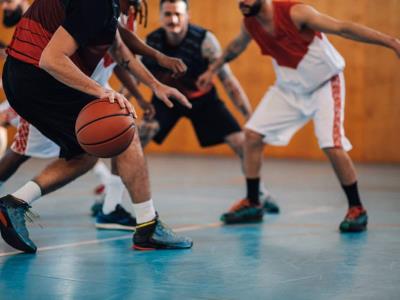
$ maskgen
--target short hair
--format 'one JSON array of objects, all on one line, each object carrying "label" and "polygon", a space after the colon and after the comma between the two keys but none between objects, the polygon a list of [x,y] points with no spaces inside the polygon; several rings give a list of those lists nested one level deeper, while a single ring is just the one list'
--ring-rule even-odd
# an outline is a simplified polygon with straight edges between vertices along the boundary
[{"label": "short hair", "polygon": [[174,3],[182,1],[183,2],[186,4],[187,8],[189,8],[189,0],[160,0],[160,9],[164,3],[167,2]]}]

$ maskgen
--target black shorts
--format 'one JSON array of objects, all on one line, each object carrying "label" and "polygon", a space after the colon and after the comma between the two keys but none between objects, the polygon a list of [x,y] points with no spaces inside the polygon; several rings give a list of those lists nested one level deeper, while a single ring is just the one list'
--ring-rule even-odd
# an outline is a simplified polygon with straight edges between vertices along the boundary
[{"label": "black shorts", "polygon": [[176,124],[181,117],[186,117],[191,121],[197,137],[201,146],[206,147],[224,143],[227,136],[233,133],[241,131],[241,127],[226,107],[224,103],[219,99],[215,89],[214,88],[211,92],[192,101],[192,109],[188,109],[178,103],[174,103],[173,109],[167,107],[164,103],[154,97],[152,102],[155,108],[156,112],[155,118],[160,125],[160,129],[154,138],[155,143],[161,144]]},{"label": "black shorts", "polygon": [[85,152],[80,146],[75,135],[75,122],[80,111],[85,105],[95,99],[95,97],[78,91],[67,86],[58,81],[45,71],[30,64],[24,63],[9,56],[4,66],[3,75],[3,86],[8,100],[13,109],[23,118],[38,129],[40,132],[60,146],[60,156],[69,159],[80,154]]}]

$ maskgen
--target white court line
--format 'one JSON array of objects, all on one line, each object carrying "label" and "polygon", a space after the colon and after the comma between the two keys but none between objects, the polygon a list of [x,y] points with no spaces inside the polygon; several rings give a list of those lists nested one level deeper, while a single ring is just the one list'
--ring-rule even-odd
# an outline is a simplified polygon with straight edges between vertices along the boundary
[{"label": "white court line", "polygon": [[[125,235],[117,237],[102,239],[91,240],[73,243],[64,244],[53,246],[41,247],[36,250],[41,252],[61,249],[77,247],[81,246],[98,244],[113,241],[131,239],[133,234],[128,234],[130,235]],[[174,229],[175,232],[186,232],[199,230],[209,228],[214,228],[222,226],[222,223],[218,222],[217,223],[213,223],[202,225],[193,225],[189,226],[181,227]],[[12,255],[24,253],[20,251],[12,251],[10,252],[0,253],[0,257],[10,256]]]}]

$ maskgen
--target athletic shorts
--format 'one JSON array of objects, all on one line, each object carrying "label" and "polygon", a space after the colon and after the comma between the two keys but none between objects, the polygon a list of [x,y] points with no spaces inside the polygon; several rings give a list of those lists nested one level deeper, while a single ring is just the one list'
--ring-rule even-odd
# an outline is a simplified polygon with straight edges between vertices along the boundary
[{"label": "athletic shorts", "polygon": [[313,120],[315,133],[318,140],[320,148],[342,148],[346,151],[351,150],[352,146],[346,137],[343,124],[344,120],[345,96],[345,83],[343,73],[340,73],[313,92],[308,94],[299,94],[281,88],[276,85],[270,88],[257,107],[253,115],[245,126],[247,128],[264,136],[263,141],[267,144],[278,146],[284,146],[288,144],[295,133],[305,125],[308,121]]},{"label": "athletic shorts", "polygon": [[191,101],[192,105],[192,109],[187,108],[178,103],[174,103],[174,108],[168,108],[163,102],[154,97],[152,102],[156,111],[155,119],[159,122],[160,129],[153,140],[158,144],[162,143],[179,120],[183,117],[188,118],[191,122],[199,142],[202,147],[206,147],[213,146],[218,144],[225,143],[225,139],[228,135],[242,131],[238,123],[226,107],[224,103],[219,99],[215,88],[210,93]]},{"label": "athletic shorts", "polygon": [[52,141],[46,137],[33,126],[23,119],[19,117],[19,122],[17,127],[17,131],[14,138],[11,148],[12,151],[21,155],[38,158],[52,158],[59,157],[60,153],[60,147]]},{"label": "athletic shorts", "polygon": [[58,81],[45,71],[32,65],[17,60],[8,56],[3,72],[3,82],[5,93],[10,104],[20,116],[39,130],[44,135],[60,147],[60,156],[69,159],[84,153],[77,140],[75,134],[75,122],[79,113],[84,106],[96,98],[95,97],[78,91],[67,86]]}]

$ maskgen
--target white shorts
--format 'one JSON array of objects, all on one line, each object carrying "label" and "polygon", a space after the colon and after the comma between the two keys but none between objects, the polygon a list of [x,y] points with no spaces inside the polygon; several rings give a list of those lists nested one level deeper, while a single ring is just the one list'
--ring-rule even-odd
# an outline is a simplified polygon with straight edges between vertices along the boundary
[{"label": "white shorts", "polygon": [[11,146],[11,150],[19,154],[31,157],[40,158],[55,158],[59,156],[60,152],[60,147],[52,141],[46,137],[33,126],[23,119],[19,117],[19,122],[15,136],[13,142]]},{"label": "white shorts", "polygon": [[264,136],[263,141],[267,144],[278,146],[283,146],[288,145],[293,135],[306,124],[309,120],[313,120],[315,133],[319,143],[320,148],[342,148],[346,151],[351,150],[352,146],[348,139],[346,138],[343,125],[344,119],[345,95],[345,83],[343,73],[340,73],[313,92],[308,94],[297,94],[291,91],[285,90],[275,85],[270,88],[257,107],[254,113],[248,122],[245,127]]}]

